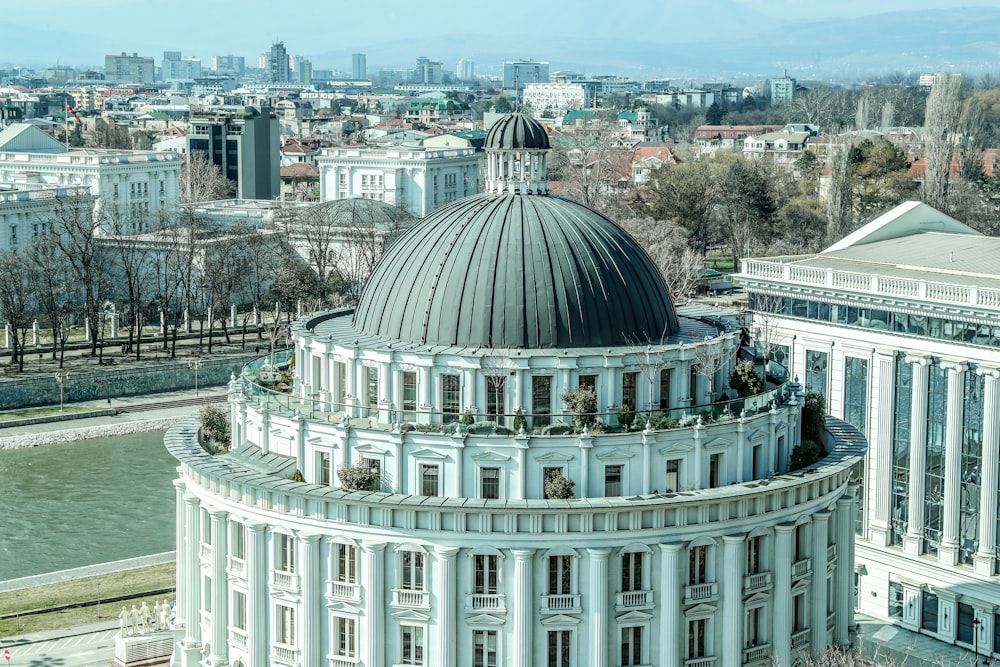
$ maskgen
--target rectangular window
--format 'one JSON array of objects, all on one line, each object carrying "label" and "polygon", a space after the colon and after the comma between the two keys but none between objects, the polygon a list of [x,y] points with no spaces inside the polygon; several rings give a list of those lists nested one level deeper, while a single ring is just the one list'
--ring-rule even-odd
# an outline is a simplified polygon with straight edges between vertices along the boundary
[{"label": "rectangular window", "polygon": [[295,573],[296,557],[296,541],[293,536],[281,533],[277,533],[278,541],[278,565],[277,569],[284,572],[291,573]]},{"label": "rectangular window", "polygon": [[323,486],[329,486],[332,484],[331,461],[331,455],[327,452],[319,452],[318,475],[319,484]]},{"label": "rectangular window", "polygon": [[644,590],[643,585],[643,576],[644,552],[627,552],[622,555],[622,592],[627,592],[640,591]]},{"label": "rectangular window", "polygon": [[505,414],[505,390],[506,378],[503,376],[486,376],[487,394],[487,417],[500,418]]},{"label": "rectangular window", "polygon": [[337,638],[337,651],[336,655],[340,657],[355,658],[356,652],[355,619],[339,617],[335,618],[335,635]]},{"label": "rectangular window", "polygon": [[806,391],[821,394],[825,396],[827,392],[827,367],[828,353],[824,351],[806,350],[806,368],[805,387]]},{"label": "rectangular window", "polygon": [[460,412],[461,398],[460,394],[461,386],[460,375],[446,374],[441,376],[442,398],[442,410],[444,414],[444,420],[446,423],[456,421]]},{"label": "rectangular window", "polygon": [[960,468],[959,517],[959,561],[967,565],[973,565],[973,558],[979,544],[978,520],[981,494],[982,450],[984,415],[984,402],[985,378],[970,367],[965,373]]},{"label": "rectangular window", "polygon": [[610,497],[622,496],[622,487],[623,465],[605,465],[605,496]]},{"label": "rectangular window", "polygon": [[276,605],[275,616],[276,620],[275,633],[275,643],[282,644],[288,646],[296,646],[295,623],[295,608],[283,605]]},{"label": "rectangular window", "polygon": [[420,481],[421,495],[425,496],[434,497],[439,495],[439,465],[421,464],[421,477]]},{"label": "rectangular window", "polygon": [[858,429],[861,433],[865,433],[866,421],[868,373],[868,361],[861,358],[845,357],[845,377],[844,382],[845,392],[844,417],[845,421]]},{"label": "rectangular window", "polygon": [[689,576],[688,581],[689,585],[696,585],[708,582],[707,564],[708,547],[704,545],[692,547],[689,550]]},{"label": "rectangular window", "polygon": [[638,666],[643,664],[642,655],[642,626],[621,627],[621,665],[624,667]]},{"label": "rectangular window", "polygon": [[403,551],[401,554],[401,567],[402,571],[401,584],[401,589],[406,590],[420,591],[424,590],[424,553],[413,551]]},{"label": "rectangular window", "polygon": [[555,631],[548,631],[547,636],[548,649],[547,656],[547,667],[570,667],[570,656],[571,634],[571,630],[559,630]]},{"label": "rectangular window", "polygon": [[578,388],[583,389],[585,388],[590,389],[596,392],[597,375],[591,374],[584,374],[579,376],[578,384]]},{"label": "rectangular window", "polygon": [[378,369],[373,367],[365,367],[366,389],[366,405],[372,409],[377,409],[378,405],[379,385],[379,376]]},{"label": "rectangular window", "polygon": [[922,591],[922,609],[921,628],[936,633],[938,630],[938,624],[939,604],[937,596],[927,591]]},{"label": "rectangular window", "polygon": [[473,558],[474,574],[474,594],[486,594],[495,595],[498,591],[498,577],[497,556],[489,554],[475,554]]},{"label": "rectangular window", "polygon": [[691,659],[705,657],[707,652],[706,639],[707,619],[693,619],[688,622],[688,653],[687,658]]},{"label": "rectangular window", "polygon": [[480,497],[486,499],[500,499],[500,468],[492,467],[481,469],[480,490]]},{"label": "rectangular window", "polygon": [[747,574],[756,574],[761,572],[763,536],[754,536],[747,539]]},{"label": "rectangular window", "polygon": [[374,491],[378,491],[382,488],[381,471],[381,460],[372,458],[363,458],[362,460],[373,476],[369,490]]},{"label": "rectangular window", "polygon": [[550,418],[552,398],[552,376],[532,376],[532,414],[533,418],[532,427],[535,428],[545,426],[550,423]]},{"label": "rectangular window", "polygon": [[755,607],[747,610],[746,614],[745,635],[746,646],[751,647],[756,646],[761,640],[762,634],[760,624],[762,607]]},{"label": "rectangular window", "polygon": [[893,411],[892,469],[891,532],[891,543],[897,546],[902,546],[902,538],[908,527],[909,488],[911,407],[912,403],[912,365],[906,361],[903,353],[896,356],[895,385],[896,383]]},{"label": "rectangular window", "polygon": [[689,371],[689,394],[691,405],[695,406],[699,404],[698,387],[699,367],[695,364],[691,364]]},{"label": "rectangular window", "polygon": [[572,593],[571,589],[572,557],[568,555],[548,556],[548,595],[568,595]]},{"label": "rectangular window", "polygon": [[416,421],[417,395],[417,372],[407,371],[402,372],[402,422],[412,423]]},{"label": "rectangular window", "polygon": [[897,582],[891,581],[889,583],[888,610],[890,618],[903,619],[904,593],[903,585]]},{"label": "rectangular window", "polygon": [[793,632],[805,631],[808,627],[808,617],[806,609],[806,604],[805,593],[794,595],[792,604],[793,610]]},{"label": "rectangular window", "polygon": [[659,394],[659,404],[660,410],[668,410],[670,407],[670,388],[672,377],[672,369],[663,369],[660,371]]},{"label": "rectangular window", "polygon": [[497,631],[477,630],[473,632],[473,667],[497,667]]},{"label": "rectangular window", "polygon": [[624,372],[622,375],[622,399],[621,403],[623,408],[627,406],[627,410],[635,411],[637,407],[637,384],[638,372]]},{"label": "rectangular window", "polygon": [[343,410],[345,402],[346,386],[346,365],[342,362],[334,362],[334,375],[335,379],[334,398],[335,405],[333,407],[334,412]]},{"label": "rectangular window", "polygon": [[401,663],[405,665],[424,665],[424,628],[419,626],[413,626],[403,625],[401,628]]},{"label": "rectangular window", "polygon": [[231,538],[230,552],[232,557],[241,560],[245,559],[245,528],[243,524],[235,521],[230,523],[230,532]]},{"label": "rectangular window", "polygon": [[336,576],[338,582],[352,584],[356,583],[357,556],[357,547],[347,544],[339,543],[336,545],[337,557],[337,569]]},{"label": "rectangular window", "polygon": [[230,613],[230,622],[233,628],[246,631],[246,593],[237,590],[233,590],[232,595],[232,603]]},{"label": "rectangular window", "polygon": [[[945,444],[948,421],[948,410],[940,409],[948,403],[948,370],[935,362],[928,367],[927,413],[926,422],[926,456],[924,510],[924,527],[925,549],[927,553],[936,554],[942,537],[944,515],[946,510],[944,506],[945,484],[944,476],[945,460]],[[955,418],[962,418],[959,413]]]},{"label": "rectangular window", "polygon": [[959,601],[958,608],[957,640],[968,645],[973,645],[975,641],[975,630],[978,624],[975,621],[975,615],[974,608],[970,605]]},{"label": "rectangular window", "polygon": [[666,461],[666,471],[665,492],[672,493],[676,493],[679,489],[680,469],[681,463],[681,459],[672,459]]},{"label": "rectangular window", "polygon": [[722,454],[711,454],[709,460],[709,488],[718,488],[721,484],[721,460]]}]

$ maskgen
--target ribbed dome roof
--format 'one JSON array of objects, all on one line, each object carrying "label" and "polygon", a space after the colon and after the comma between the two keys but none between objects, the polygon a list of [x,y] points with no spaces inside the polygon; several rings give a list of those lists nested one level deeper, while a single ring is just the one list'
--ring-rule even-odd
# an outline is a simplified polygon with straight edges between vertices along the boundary
[{"label": "ribbed dome roof", "polygon": [[547,134],[541,124],[529,115],[518,113],[513,113],[505,116],[493,124],[488,131],[484,146],[485,150],[496,149],[504,150],[517,149],[549,149],[550,145]]},{"label": "ribbed dome roof", "polygon": [[428,215],[391,246],[371,277],[354,316],[354,329],[366,335],[416,344],[508,348],[558,348],[626,345],[653,340],[677,331],[677,321],[664,282],[650,258],[625,231],[593,210],[568,200],[550,196],[481,194],[454,202]]}]

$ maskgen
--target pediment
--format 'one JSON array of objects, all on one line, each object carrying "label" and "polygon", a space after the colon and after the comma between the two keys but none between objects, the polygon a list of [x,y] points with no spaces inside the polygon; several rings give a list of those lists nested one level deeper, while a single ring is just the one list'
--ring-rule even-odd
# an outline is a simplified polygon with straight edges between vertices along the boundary
[{"label": "pediment", "polygon": [[428,614],[411,609],[403,609],[392,613],[393,616],[401,621],[408,621],[418,623],[428,623],[432,617]]},{"label": "pediment", "polygon": [[450,460],[448,456],[434,450],[426,448],[424,448],[411,452],[410,456],[414,458],[441,460]]},{"label": "pediment", "polygon": [[620,624],[636,624],[649,622],[654,617],[650,614],[642,611],[634,610],[618,616],[616,618],[616,622]]},{"label": "pediment", "polygon": [[632,458],[636,455],[629,451],[617,447],[616,449],[606,452],[601,453],[596,455],[596,458],[603,461],[612,460],[624,460]]},{"label": "pediment", "polygon": [[744,607],[753,606],[759,604],[765,604],[769,599],[767,593],[762,592],[758,592],[744,601]]},{"label": "pediment", "polygon": [[341,612],[345,614],[362,614],[363,609],[357,605],[345,602],[332,598],[327,598],[326,607],[332,611]]},{"label": "pediment", "polygon": [[544,626],[568,626],[580,624],[580,619],[576,617],[561,614],[559,615],[551,616],[543,619],[540,623]]},{"label": "pediment", "polygon": [[306,443],[314,447],[328,447],[334,449],[339,449],[339,445],[335,441],[331,441],[324,438],[314,436],[312,437],[306,438]]},{"label": "pediment", "polygon": [[372,455],[385,456],[388,452],[386,449],[369,444],[365,444],[354,448],[354,451],[359,453]]},{"label": "pediment", "polygon": [[492,451],[485,451],[474,455],[470,458],[477,461],[483,461],[506,462],[511,460],[510,456],[505,455]]},{"label": "pediment", "polygon": [[467,626],[496,625],[502,625],[505,623],[505,619],[498,616],[487,614],[481,614],[479,615],[466,617],[465,621]]},{"label": "pediment", "polygon": [[718,606],[706,604],[700,604],[685,610],[685,616],[692,617],[709,616],[715,614]]},{"label": "pediment", "polygon": [[659,449],[658,452],[662,455],[667,455],[686,454],[692,452],[694,449],[693,445],[685,442],[672,442],[666,446]]},{"label": "pediment", "polygon": [[553,451],[551,451],[544,454],[534,457],[534,460],[543,463],[551,462],[552,463],[563,463],[568,462],[574,459],[573,456]]},{"label": "pediment", "polygon": [[714,450],[726,448],[732,444],[732,441],[727,438],[717,437],[706,441],[703,445],[704,450]]}]

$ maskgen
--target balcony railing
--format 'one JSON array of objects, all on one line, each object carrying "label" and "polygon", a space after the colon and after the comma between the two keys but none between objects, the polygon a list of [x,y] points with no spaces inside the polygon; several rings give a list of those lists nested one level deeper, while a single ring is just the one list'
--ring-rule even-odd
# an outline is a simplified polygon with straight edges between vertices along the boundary
[{"label": "balcony railing", "polygon": [[271,649],[271,659],[286,664],[297,664],[297,649],[287,646],[276,645],[272,644]]},{"label": "balcony railing", "polygon": [[632,591],[620,592],[616,594],[616,606],[619,610],[623,609],[636,608],[651,606],[652,602],[652,592],[647,590],[642,591]]},{"label": "balcony railing", "polygon": [[791,646],[793,650],[801,649],[809,645],[810,635],[810,629],[805,629],[793,634],[791,640]]},{"label": "balcony railing", "polygon": [[744,582],[743,587],[745,592],[754,592],[768,588],[771,586],[771,572],[761,572],[744,576]]},{"label": "balcony railing", "polygon": [[827,560],[829,564],[835,562],[837,555],[837,545],[833,544],[828,546],[827,553]]},{"label": "balcony railing", "polygon": [[231,576],[244,577],[246,576],[246,568],[244,560],[229,556],[228,571]]},{"label": "balcony railing", "polygon": [[796,578],[805,576],[811,574],[811,559],[806,558],[793,563],[792,569],[792,577]]},{"label": "balcony railing", "polygon": [[357,602],[360,602],[360,586],[354,583],[335,581],[328,581],[328,597]]},{"label": "balcony railing", "polygon": [[830,612],[827,617],[826,627],[828,632],[833,631],[835,626],[835,622],[836,616],[835,612]]},{"label": "balcony railing", "polygon": [[297,592],[299,587],[298,584],[298,576],[294,573],[278,570],[272,570],[272,576],[271,581],[273,586],[292,592]]},{"label": "balcony railing", "polygon": [[685,604],[700,602],[716,598],[718,595],[718,585],[716,581],[710,583],[706,583],[689,585],[685,587]]},{"label": "balcony railing", "polygon": [[393,589],[393,594],[392,605],[399,607],[410,607],[426,609],[430,609],[429,598],[429,592],[419,590],[397,589]]},{"label": "balcony railing", "polygon": [[771,665],[771,648],[769,644],[763,644],[754,646],[744,649],[743,654],[743,665],[749,665],[764,664]]},{"label": "balcony railing", "polygon": [[482,611],[505,612],[505,596],[501,594],[469,594],[466,599],[466,608],[470,611]]},{"label": "balcony railing", "polygon": [[245,649],[247,646],[247,634],[245,630],[230,627],[228,636],[230,644],[236,647]]},{"label": "balcony railing", "polygon": [[359,660],[360,659],[340,656],[335,656],[330,658],[330,667],[356,667],[360,664]]},{"label": "balcony railing", "polygon": [[580,605],[580,596],[576,594],[556,594],[552,595],[543,596],[543,610],[563,612],[579,612],[581,608]]},{"label": "balcony railing", "polygon": [[684,661],[684,667],[711,667],[716,664],[717,657],[713,656],[708,657],[704,657],[688,659]]}]

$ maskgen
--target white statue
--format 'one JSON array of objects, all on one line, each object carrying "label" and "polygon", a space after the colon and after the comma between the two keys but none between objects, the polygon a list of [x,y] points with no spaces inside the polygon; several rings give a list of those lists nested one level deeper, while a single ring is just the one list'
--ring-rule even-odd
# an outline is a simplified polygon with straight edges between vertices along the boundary
[{"label": "white statue", "polygon": [[166,599],[164,599],[159,612],[159,625],[160,629],[165,630],[170,627],[171,612],[171,608]]},{"label": "white statue", "polygon": [[122,606],[121,612],[118,617],[119,621],[119,636],[123,637],[127,636],[128,618],[129,617],[128,612],[125,606]]},{"label": "white statue", "polygon": [[151,620],[152,630],[158,630],[165,629],[159,624],[160,614],[160,606],[159,601],[154,601],[154,606],[152,610]]},{"label": "white statue", "polygon": [[145,601],[143,601],[140,608],[139,613],[140,624],[141,630],[141,634],[144,634],[150,631],[151,627],[152,617],[150,610]]},{"label": "white statue", "polygon": [[136,634],[139,628],[140,620],[139,612],[134,604],[129,612],[129,634],[132,635]]}]

